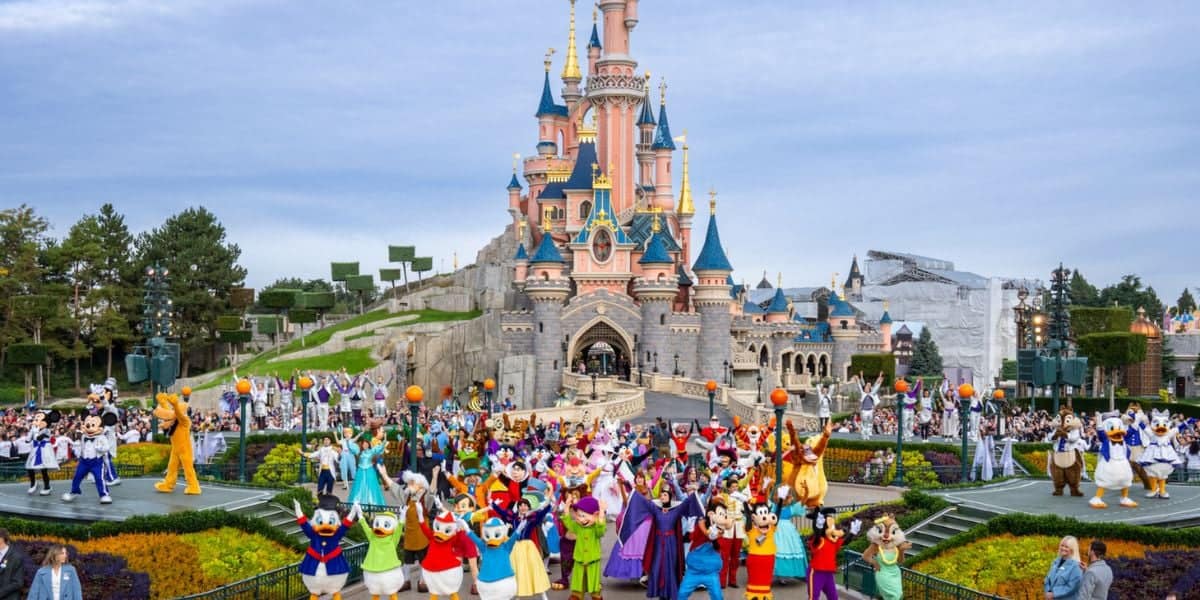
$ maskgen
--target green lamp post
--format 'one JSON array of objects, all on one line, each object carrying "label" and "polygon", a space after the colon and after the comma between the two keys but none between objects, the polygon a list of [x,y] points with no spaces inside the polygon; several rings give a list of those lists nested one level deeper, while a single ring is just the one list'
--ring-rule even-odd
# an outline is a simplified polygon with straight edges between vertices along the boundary
[{"label": "green lamp post", "polygon": [[775,461],[775,481],[777,486],[782,479],[783,459],[783,418],[784,410],[788,402],[788,393],[783,388],[776,388],[771,393],[769,397],[771,402],[774,407],[774,411],[776,424],[775,429],[775,448],[776,452]]},{"label": "green lamp post", "polygon": [[240,441],[239,446],[239,482],[246,482],[246,440],[247,420],[247,405],[250,399],[249,394],[252,388],[251,384],[248,379],[239,379],[236,385],[236,390],[239,395],[240,409],[239,437]]},{"label": "green lamp post", "polygon": [[302,376],[298,382],[301,392],[302,414],[301,445],[302,452],[300,464],[299,481],[301,484],[306,483],[308,469],[306,452],[308,451],[307,440],[308,418],[308,411],[307,407],[310,399],[309,393],[313,385],[313,380],[307,376]]},{"label": "green lamp post", "polygon": [[895,401],[895,410],[897,421],[896,473],[892,485],[898,487],[903,487],[904,483],[903,446],[903,436],[905,424],[903,418],[904,411],[901,405],[904,402],[906,393],[909,389],[908,382],[903,379],[899,379],[894,383],[893,388],[896,392]]},{"label": "green lamp post", "polygon": [[405,397],[409,404],[410,414],[410,421],[408,445],[411,457],[410,464],[410,470],[413,474],[418,472],[416,445],[417,425],[419,412],[424,396],[423,390],[420,386],[412,385],[406,388]]},{"label": "green lamp post", "polygon": [[705,387],[708,393],[709,405],[709,409],[708,413],[710,420],[715,416],[715,395],[718,385],[716,381],[712,380],[708,380]]},{"label": "green lamp post", "polygon": [[972,385],[968,383],[963,383],[958,388],[958,392],[960,403],[959,409],[961,425],[961,482],[965,482],[968,480],[970,467],[967,460],[968,444],[968,432],[969,412],[971,408],[971,399],[974,394],[974,389]]}]

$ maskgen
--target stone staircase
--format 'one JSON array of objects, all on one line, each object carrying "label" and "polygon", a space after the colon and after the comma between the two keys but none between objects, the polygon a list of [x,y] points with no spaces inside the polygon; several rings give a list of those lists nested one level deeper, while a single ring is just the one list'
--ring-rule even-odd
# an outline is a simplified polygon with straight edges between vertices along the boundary
[{"label": "stone staircase", "polygon": [[953,506],[936,513],[928,519],[912,528],[906,535],[908,540],[914,546],[908,551],[908,555],[915,555],[943,541],[980,525],[996,515],[975,509],[958,506]]}]

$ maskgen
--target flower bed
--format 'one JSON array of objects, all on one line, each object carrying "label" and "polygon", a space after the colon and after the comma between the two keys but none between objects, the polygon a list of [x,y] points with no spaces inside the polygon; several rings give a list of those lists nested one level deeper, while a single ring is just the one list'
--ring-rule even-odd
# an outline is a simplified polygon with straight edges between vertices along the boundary
[{"label": "flower bed", "polygon": [[[1033,475],[1047,475],[1046,468],[1049,450],[1033,450],[1030,451],[1018,453],[1018,457],[1022,459],[1023,465]],[[1084,453],[1086,468],[1089,474],[1094,473],[1096,467],[1098,455],[1093,453]]]},{"label": "flower bed", "polygon": [[[72,541],[59,538],[39,536],[22,542],[27,548],[44,548],[47,543],[66,543],[80,552],[85,588],[94,588],[103,594],[91,598],[172,598],[209,590],[269,570],[294,563],[299,557],[298,553],[264,538],[238,529],[223,527],[189,534],[163,533],[129,533],[83,541]],[[113,568],[115,573],[128,572],[133,579],[97,584],[87,578],[88,568],[100,573]],[[138,587],[137,575],[147,576],[143,592]]]},{"label": "flower bed", "polygon": [[146,473],[156,474],[166,469],[170,453],[170,445],[146,442],[123,445],[118,446],[118,452],[116,462],[123,464],[141,465]]}]

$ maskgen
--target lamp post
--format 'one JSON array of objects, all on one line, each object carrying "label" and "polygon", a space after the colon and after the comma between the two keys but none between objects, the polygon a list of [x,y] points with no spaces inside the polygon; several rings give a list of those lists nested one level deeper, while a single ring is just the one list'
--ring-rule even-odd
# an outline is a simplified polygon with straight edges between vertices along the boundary
[{"label": "lamp post", "polygon": [[591,373],[592,387],[592,391],[591,398],[593,404],[597,402],[597,375],[596,371]]},{"label": "lamp post", "polygon": [[782,439],[783,425],[783,417],[784,409],[788,401],[788,395],[785,389],[777,388],[771,392],[770,397],[771,402],[774,406],[774,412],[776,425],[775,438],[775,447],[776,451],[775,462],[775,480],[777,487],[782,479],[783,455]]},{"label": "lamp post", "polygon": [[[142,331],[146,338],[148,366],[152,366],[154,357],[166,352],[166,339],[172,335],[172,317],[173,301],[168,297],[169,283],[169,270],[155,264],[146,268],[145,273]],[[150,394],[152,402],[163,386],[159,385],[158,378],[150,376]],[[158,431],[158,417],[151,411],[151,440]],[[154,373],[154,368],[149,372]]]},{"label": "lamp post", "polygon": [[756,377],[757,385],[757,403],[761,404],[763,399],[762,396],[762,377],[761,368],[760,368]]},{"label": "lamp post", "polygon": [[904,426],[903,415],[904,411],[901,405],[909,388],[907,380],[900,379],[895,382],[893,387],[896,392],[895,401],[895,409],[897,420],[897,428],[896,473],[892,485],[898,487],[903,487],[904,483],[903,446],[903,438]]},{"label": "lamp post", "polygon": [[239,449],[239,482],[246,482],[246,440],[247,418],[247,405],[249,401],[249,394],[252,387],[248,379],[242,378],[236,384],[236,390],[239,395],[240,409],[240,417],[239,436],[240,440]]},{"label": "lamp post", "polygon": [[971,406],[971,399],[974,393],[973,385],[965,383],[958,387],[958,392],[960,404],[959,410],[961,425],[961,482],[965,483],[968,479],[970,467],[967,462],[968,442],[968,427],[969,413]]},{"label": "lamp post", "polygon": [[410,471],[415,474],[418,470],[416,448],[417,420],[423,398],[423,390],[420,386],[412,385],[405,390],[405,397],[409,404],[410,414],[410,423],[408,439],[408,446],[411,457],[410,464]]},{"label": "lamp post", "polygon": [[644,386],[643,379],[643,374],[644,366],[641,354],[639,352],[638,359],[638,372],[639,378],[638,383],[639,387]]},{"label": "lamp post", "polygon": [[680,376],[679,367],[679,357],[678,353],[674,353],[674,367],[673,376]]},{"label": "lamp post", "polygon": [[485,396],[487,404],[487,408],[489,412],[493,412],[493,393],[497,383],[491,378],[484,379],[483,385],[485,392]]},{"label": "lamp post", "polygon": [[653,354],[653,372],[657,374],[659,372],[658,363],[658,353],[656,350]]},{"label": "lamp post", "polygon": [[298,382],[301,392],[302,414],[301,445],[301,451],[299,482],[302,484],[307,482],[307,455],[305,454],[308,450],[307,442],[308,414],[309,392],[313,385],[313,380],[307,376],[301,376]]},{"label": "lamp post", "polygon": [[709,417],[711,421],[715,414],[715,409],[714,405],[715,399],[715,393],[718,387],[717,381],[709,380],[706,383],[706,389],[708,393],[709,405]]},{"label": "lamp post", "polygon": [[724,360],[723,363],[725,378],[725,383],[727,386],[731,385],[730,376],[730,364],[728,360]]}]

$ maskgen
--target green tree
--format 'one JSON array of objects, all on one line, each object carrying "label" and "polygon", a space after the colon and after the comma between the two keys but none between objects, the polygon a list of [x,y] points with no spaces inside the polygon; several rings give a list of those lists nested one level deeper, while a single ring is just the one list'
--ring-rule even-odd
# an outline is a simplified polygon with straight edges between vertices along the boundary
[{"label": "green tree", "polygon": [[1111,306],[1115,304],[1129,307],[1134,310],[1140,307],[1145,308],[1148,318],[1152,321],[1157,323],[1162,321],[1164,306],[1152,287],[1143,288],[1140,277],[1133,274],[1122,276],[1122,281],[1104,288],[1100,293],[1101,303],[1106,306]]},{"label": "green tree", "polygon": [[136,242],[139,268],[158,263],[169,271],[170,296],[174,303],[173,324],[181,345],[181,377],[188,377],[193,353],[204,350],[215,351],[216,319],[229,309],[230,288],[242,286],[247,271],[237,263],[242,251],[236,244],[226,243],[226,230],[213,214],[203,207],[188,209],[171,217],[160,227],[140,235]]},{"label": "green tree", "polygon": [[260,312],[269,310],[271,308],[263,305],[261,298],[263,293],[268,293],[276,289],[287,289],[298,290],[302,292],[329,292],[334,291],[334,287],[327,281],[319,278],[306,280],[294,277],[283,277],[259,290],[257,299],[253,307],[253,312]]},{"label": "green tree", "polygon": [[1189,289],[1185,287],[1175,305],[1177,315],[1193,312],[1197,306],[1196,302]]},{"label": "green tree", "polygon": [[933,339],[929,327],[924,327],[913,348],[913,353],[910,359],[910,365],[909,374],[917,377],[942,376],[944,372],[943,361],[936,344]]},{"label": "green tree", "polygon": [[29,334],[18,317],[14,300],[22,296],[36,293],[40,290],[43,280],[43,267],[39,259],[44,243],[44,236],[49,226],[48,221],[38,215],[26,204],[16,208],[0,210],[0,300],[2,308],[0,315],[0,369],[5,365],[8,345],[30,339]]},{"label": "green tree", "polygon": [[1085,335],[1078,338],[1078,353],[1087,357],[1090,365],[1104,369],[1108,375],[1110,404],[1111,404],[1120,368],[1127,365],[1139,363],[1145,360],[1147,348],[1147,338],[1139,334],[1128,332],[1105,332]]},{"label": "green tree", "polygon": [[1068,283],[1068,291],[1072,304],[1076,306],[1101,306],[1100,295],[1096,287],[1090,284],[1084,277],[1078,269],[1075,269]]}]

